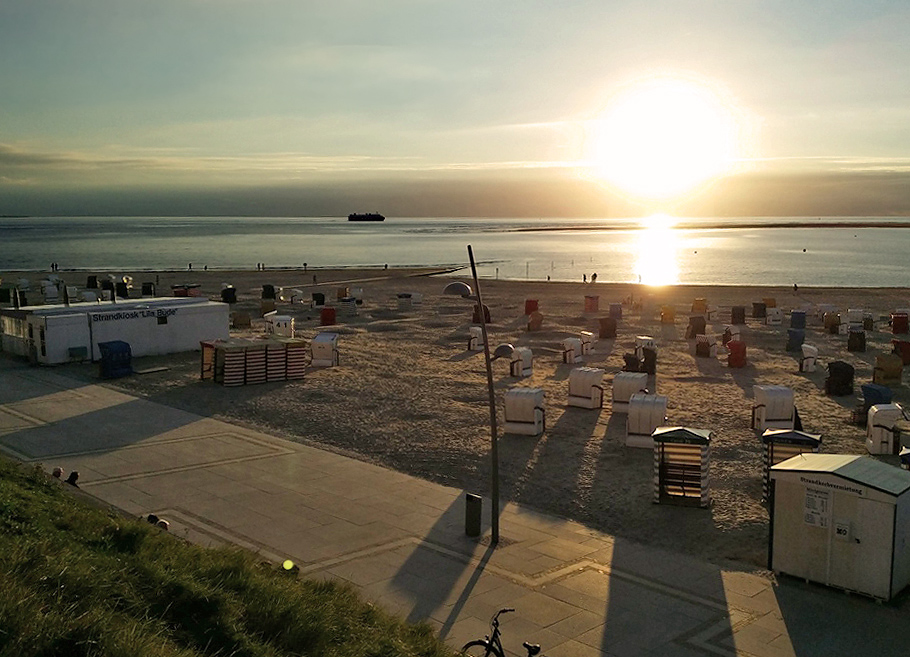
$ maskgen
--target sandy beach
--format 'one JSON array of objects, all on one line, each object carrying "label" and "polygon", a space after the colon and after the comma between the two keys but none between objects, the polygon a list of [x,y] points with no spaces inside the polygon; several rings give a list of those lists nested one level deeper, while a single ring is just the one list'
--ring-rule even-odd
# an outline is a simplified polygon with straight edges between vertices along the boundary
[{"label": "sandy beach", "polygon": [[[530,347],[535,357],[532,377],[512,378],[505,360],[493,362],[500,421],[504,391],[517,385],[544,389],[547,432],[538,438],[505,434],[500,438],[500,471],[503,502],[514,501],[577,520],[609,533],[755,570],[766,566],[768,513],[762,503],[761,441],[750,427],[753,384],[781,384],[793,389],[805,431],[822,434],[822,452],[864,454],[865,428],[851,423],[851,412],[860,400],[860,385],[871,380],[876,355],[892,351],[888,312],[910,306],[910,290],[735,287],[696,287],[648,288],[630,285],[483,280],[481,294],[491,313],[490,343]],[[305,300],[318,291],[334,302],[339,287],[363,288],[363,304],[355,317],[340,316],[334,327],[321,327],[319,313],[304,303],[278,303],[279,312],[295,317],[298,336],[310,339],[322,329],[339,333],[340,366],[309,369],[304,380],[230,388],[199,380],[199,352],[136,359],[135,369],[168,368],[112,381],[108,385],[201,414],[250,425],[300,441],[309,442],[471,492],[490,493],[489,416],[483,354],[466,350],[471,322],[471,303],[441,292],[454,277],[470,283],[470,273],[435,275],[433,270],[365,270],[345,269],[142,273],[133,284],[157,280],[159,294],[169,294],[171,284],[195,283],[204,295],[219,299],[222,282],[236,286],[238,299],[232,310],[252,314],[253,327],[233,332],[239,337],[265,334],[258,318],[262,284],[299,290]],[[652,451],[624,446],[625,415],[612,415],[609,402],[611,382],[638,335],[651,335],[658,345],[656,392],[668,396],[668,424],[713,430],[710,509],[652,504]],[[751,317],[752,302],[771,297],[785,310],[831,303],[841,311],[858,307],[873,315],[874,329],[866,334],[866,352],[847,352],[847,336],[829,334],[813,312],[808,315],[805,341],[819,347],[819,368],[813,373],[798,373],[798,353],[786,352],[788,317],[777,327]],[[582,365],[605,369],[605,407],[600,411],[566,407],[567,381],[572,365],[562,364],[562,340],[587,329],[597,335],[599,317],[607,316],[609,304],[624,302],[616,340],[599,340]],[[685,332],[693,300],[702,297],[714,311],[707,332],[719,336],[730,321],[730,306],[746,306],[747,323],[742,330],[749,365],[731,370],[718,338],[718,358],[697,358]],[[825,363],[843,359],[856,368],[854,396],[834,397],[824,395]],[[58,366],[60,373],[97,382],[97,366],[86,363]],[[540,331],[528,332],[524,300],[537,299],[544,321]],[[398,293],[422,293],[423,303],[400,309]],[[676,324],[660,324],[660,306],[671,305],[676,309]],[[69,284],[84,285],[85,273],[58,272]],[[599,312],[585,313],[585,296],[599,296]],[[894,401],[908,402],[907,387],[894,387]],[[42,274],[26,274],[35,284]],[[4,275],[5,282],[24,275]]]}]

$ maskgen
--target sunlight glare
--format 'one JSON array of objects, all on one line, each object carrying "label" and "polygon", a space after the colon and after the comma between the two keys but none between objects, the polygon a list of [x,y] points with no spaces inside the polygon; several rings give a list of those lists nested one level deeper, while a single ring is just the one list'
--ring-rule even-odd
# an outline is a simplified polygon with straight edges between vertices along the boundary
[{"label": "sunlight glare", "polygon": [[643,199],[666,200],[680,196],[729,170],[737,157],[739,132],[736,118],[729,104],[707,84],[677,77],[659,76],[636,82],[620,91],[594,123],[591,136],[587,143],[588,157],[597,175],[626,193]]},{"label": "sunlight glare", "polygon": [[679,283],[679,268],[677,263],[678,235],[674,229],[675,218],[663,213],[641,219],[641,223],[644,229],[640,231],[635,270],[639,282],[646,285],[654,286],[673,285]]}]

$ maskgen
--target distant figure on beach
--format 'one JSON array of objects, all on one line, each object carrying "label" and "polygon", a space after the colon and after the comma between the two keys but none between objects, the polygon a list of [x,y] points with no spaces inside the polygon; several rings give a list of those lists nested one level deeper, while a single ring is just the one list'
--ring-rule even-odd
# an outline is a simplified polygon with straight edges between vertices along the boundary
[{"label": "distant figure on beach", "polygon": [[306,273],[307,269],[308,263],[304,262],[303,265],[304,270]]},{"label": "distant figure on beach", "polygon": [[207,271],[207,265],[204,265],[204,271]]},{"label": "distant figure on beach", "polygon": [[550,275],[547,275],[547,281],[549,282],[551,279]]},{"label": "distant figure on beach", "polygon": [[595,272],[596,273],[592,273],[591,281],[592,283],[596,283],[597,277],[597,273]]},{"label": "distant figure on beach", "polygon": [[798,291],[798,286],[795,282],[793,285],[793,289],[795,293],[796,292]]},{"label": "distant figure on beach", "polygon": [[389,269],[388,268],[388,264],[385,264],[384,267],[385,270]]},{"label": "distant figure on beach", "polygon": [[72,471],[69,475],[65,481],[66,483],[71,485],[78,488],[77,480],[78,482],[79,475],[78,471]]},{"label": "distant figure on beach", "polygon": [[587,281],[587,275],[585,274],[583,274],[583,282],[586,283]]},{"label": "distant figure on beach", "polygon": [[192,263],[189,263],[188,266],[188,270],[191,271],[192,271]]}]

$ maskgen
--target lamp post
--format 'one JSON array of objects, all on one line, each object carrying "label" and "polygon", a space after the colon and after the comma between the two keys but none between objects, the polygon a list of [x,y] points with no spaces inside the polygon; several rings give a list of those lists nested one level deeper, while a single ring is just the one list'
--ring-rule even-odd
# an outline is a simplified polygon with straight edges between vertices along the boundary
[{"label": "lamp post", "polygon": [[[485,315],[472,247],[468,245],[467,247],[476,294],[472,294],[470,286],[460,282],[450,283],[444,290],[444,294],[456,294],[468,299],[476,301],[480,322],[486,370],[490,419],[491,443],[491,545],[496,545],[499,540],[499,468],[498,445],[495,399],[492,371],[492,361],[486,324]],[[501,345],[497,350],[497,358],[511,351],[511,346],[504,350],[505,345]]]}]

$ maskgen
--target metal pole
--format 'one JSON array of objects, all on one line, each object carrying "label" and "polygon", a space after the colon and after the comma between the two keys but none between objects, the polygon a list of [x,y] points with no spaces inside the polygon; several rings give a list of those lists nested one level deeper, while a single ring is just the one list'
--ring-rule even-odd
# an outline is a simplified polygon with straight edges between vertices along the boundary
[{"label": "metal pole", "polygon": [[491,544],[496,545],[499,540],[499,477],[498,473],[499,467],[497,430],[494,387],[493,382],[491,358],[483,304],[479,282],[477,275],[475,262],[471,245],[467,246],[474,281],[481,326],[485,360],[489,401],[491,438],[491,459],[492,463],[491,476]]}]

